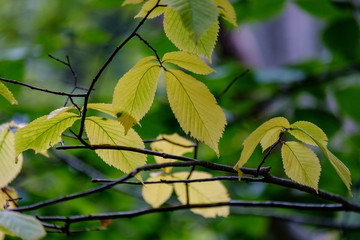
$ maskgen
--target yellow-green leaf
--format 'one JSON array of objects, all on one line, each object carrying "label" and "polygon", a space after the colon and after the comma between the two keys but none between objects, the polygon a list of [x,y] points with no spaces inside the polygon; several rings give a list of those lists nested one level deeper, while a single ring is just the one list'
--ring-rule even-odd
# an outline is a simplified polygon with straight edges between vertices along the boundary
[{"label": "yellow-green leaf", "polygon": [[1,95],[12,104],[17,104],[17,100],[16,100],[11,92],[4,84],[0,82],[0,95]]},{"label": "yellow-green leaf", "polygon": [[306,135],[310,137],[313,142],[320,148],[332,165],[343,182],[347,188],[349,192],[350,195],[352,195],[351,190],[351,174],[348,168],[337,158],[329,151],[324,143],[324,138],[322,141],[317,139],[311,134],[302,128],[298,125],[294,123],[292,126],[292,131],[297,130],[302,132]]},{"label": "yellow-green leaf", "polygon": [[115,115],[113,104],[97,103],[89,103],[87,106],[87,108],[96,110],[110,115],[116,117],[116,113]]},{"label": "yellow-green leaf", "polygon": [[[136,18],[143,18],[147,15],[150,10],[154,8],[158,1],[159,0],[150,0],[143,4],[143,5],[140,11],[135,17]],[[163,14],[166,9],[167,8],[163,6],[158,6],[149,14],[147,18],[150,19],[155,18]],[[159,4],[161,4],[162,5],[161,0]]]},{"label": "yellow-green leaf", "polygon": [[0,210],[0,230],[8,234],[19,237],[25,240],[35,240],[43,238],[46,234],[45,230],[40,221],[38,221],[35,217],[16,212],[4,210]]},{"label": "yellow-green leaf", "polygon": [[[230,201],[229,195],[226,189],[223,184],[219,181],[215,181],[211,182],[196,182],[188,184],[189,194],[189,204],[205,204],[222,202],[226,202]],[[217,216],[225,217],[229,215],[229,206],[221,206],[223,207],[201,208],[195,209],[191,209],[191,211],[204,217],[209,218],[213,218]],[[187,204],[186,185],[183,183],[175,183],[174,186],[177,196],[179,200],[182,204]],[[212,177],[209,173],[203,172],[194,171],[191,175],[190,179],[197,179],[210,178]],[[189,172],[179,172],[172,175],[174,179],[184,180],[188,178]]]},{"label": "yellow-green leaf", "polygon": [[351,174],[348,168],[333,154],[328,150],[327,151],[327,155],[330,162],[345,185],[346,186],[348,190],[350,195],[352,195],[351,190]]},{"label": "yellow-green leaf", "polygon": [[128,130],[141,120],[151,107],[154,98],[161,67],[157,64],[148,61],[155,57],[149,57],[146,62],[144,59],[137,64],[119,80],[115,88],[113,98],[113,104],[114,112],[120,122],[121,122],[125,129],[125,135]]},{"label": "yellow-green leaf", "polygon": [[[158,184],[147,184],[143,185],[142,190],[142,195],[145,201],[153,207],[156,208],[160,207],[160,206],[170,198],[173,191],[173,185],[171,184],[160,183]],[[161,175],[159,176],[150,177],[146,180],[148,181],[172,180],[172,177],[167,175]]]},{"label": "yellow-green leaf", "polygon": [[136,5],[134,4],[139,4],[145,1],[146,0],[126,0],[122,3],[122,7],[123,6],[131,4]]},{"label": "yellow-green leaf", "polygon": [[320,176],[321,168],[319,160],[314,152],[308,147],[303,144],[298,142],[290,141],[283,144],[281,151],[285,172],[289,178],[299,183],[314,188],[318,193],[318,184]]},{"label": "yellow-green leaf", "polygon": [[[142,140],[134,130],[130,129],[126,136],[122,125],[117,121],[113,119],[104,118],[98,117],[88,117],[85,121],[85,129],[90,142],[93,145],[105,145],[122,146],[138,148],[145,148]],[[139,153],[127,151],[117,150],[97,149],[96,152],[106,163],[126,173],[130,172],[135,168],[144,165],[146,162],[146,155]]]},{"label": "yellow-green leaf", "polygon": [[314,138],[318,140],[322,145],[327,146],[328,139],[325,133],[319,127],[314,124],[310,122],[304,121],[298,121],[294,123],[290,126],[290,128],[289,133],[299,140],[307,144],[314,145],[312,146],[317,146],[317,143],[311,138]]},{"label": "yellow-green leaf", "polygon": [[163,0],[169,7],[173,9],[179,14],[184,27],[191,33],[191,37],[196,41],[199,40],[206,30],[208,30],[210,26],[217,22],[219,12],[216,6],[212,0]]},{"label": "yellow-green leaf", "polygon": [[211,55],[216,43],[218,35],[219,25],[217,21],[210,26],[195,43],[192,39],[192,35],[184,26],[178,13],[172,9],[168,8],[165,12],[164,19],[164,30],[166,35],[170,41],[174,43],[176,47],[183,51],[187,51],[195,54],[201,56],[206,57],[211,63]]},{"label": "yellow-green leaf", "polygon": [[207,65],[200,57],[194,54],[189,52],[178,51],[176,52],[169,52],[164,55],[162,60],[165,64],[167,62],[175,64],[179,66],[180,67],[198,74],[203,74],[205,75],[215,71]]},{"label": "yellow-green leaf", "polygon": [[61,141],[61,135],[67,128],[71,127],[76,120],[80,119],[78,115],[73,113],[63,112],[48,120],[46,115],[37,119],[33,121],[29,124],[19,130],[16,134],[15,149],[17,155],[24,151],[28,149],[34,149],[36,153],[40,152],[47,149]]},{"label": "yellow-green leaf", "polygon": [[50,113],[49,114],[47,117],[47,119],[53,118],[54,117],[62,113],[75,108],[75,106],[71,106],[67,107],[62,107],[53,111]]},{"label": "yellow-green leaf", "polygon": [[283,128],[281,127],[277,127],[268,131],[261,140],[260,143],[262,147],[263,152],[264,151],[268,148],[275,144],[279,139],[280,135],[283,130]]},{"label": "yellow-green leaf", "polygon": [[15,153],[15,134],[8,129],[4,129],[0,134],[0,188],[7,186],[19,173],[22,167],[22,162],[23,164],[22,158],[20,155],[17,161],[17,156]]},{"label": "yellow-green leaf", "polygon": [[198,81],[189,75],[179,70],[169,70],[165,72],[167,93],[171,108],[181,127],[186,133],[190,132],[191,136],[203,142],[209,146],[219,155],[218,143],[223,133],[226,123],[225,115],[222,110],[218,105],[215,98],[208,89],[202,82]]},{"label": "yellow-green leaf", "polygon": [[16,204],[18,197],[16,190],[10,187],[5,187],[0,189],[0,210],[3,210],[6,205],[8,205],[7,208],[7,209],[11,209],[16,208],[15,202]]},{"label": "yellow-green leaf", "polygon": [[231,3],[227,0],[214,0],[214,2],[217,6],[219,9],[220,13],[225,20],[231,23],[236,27],[237,25],[236,17],[236,13]]},{"label": "yellow-green leaf", "polygon": [[[175,133],[171,135],[160,134],[157,138],[161,141],[157,141],[150,144],[151,149],[155,151],[165,153],[177,155],[181,156],[182,155],[186,153],[193,152],[194,148],[194,143],[191,141],[178,135],[179,134]],[[175,160],[161,158],[163,157],[154,156],[157,163],[161,163],[170,162],[177,161]],[[171,172],[172,167],[167,167],[169,168],[163,168],[163,171],[168,173]]]},{"label": "yellow-green leaf", "polygon": [[273,129],[284,128],[289,128],[290,124],[289,124],[288,120],[282,117],[277,117],[271,119],[264,123],[260,126],[247,137],[243,143],[244,148],[243,149],[241,153],[240,159],[234,167],[235,170],[238,171],[240,180],[242,173],[240,169],[239,168],[243,166],[248,160],[259,143],[266,133]]}]

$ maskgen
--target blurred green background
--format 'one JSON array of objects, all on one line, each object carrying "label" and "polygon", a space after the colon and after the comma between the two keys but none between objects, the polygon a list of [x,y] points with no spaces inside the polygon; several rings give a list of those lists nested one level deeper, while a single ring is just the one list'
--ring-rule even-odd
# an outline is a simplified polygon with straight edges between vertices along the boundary
[{"label": "blurred green background", "polygon": [[[220,142],[220,159],[206,145],[200,144],[199,159],[230,165],[235,165],[240,155],[242,142],[258,125],[275,116],[284,116],[291,122],[302,120],[311,121],[323,129],[329,138],[329,147],[348,167],[352,174],[354,202],[360,203],[360,131],[360,89],[359,6],[356,1],[304,0],[293,1],[277,0],[233,0],[240,27],[234,28],[225,22],[221,22],[222,27],[213,57],[213,68],[217,71],[208,76],[194,76],[204,82],[216,97],[232,80],[247,69],[251,72],[239,79],[219,101],[226,114],[228,123],[223,137]],[[99,69],[118,44],[130,34],[139,21],[133,18],[141,6],[121,6],[123,0],[0,0],[0,76],[53,90],[70,91],[74,85],[71,72],[63,65],[48,57],[48,53],[63,60],[69,55],[72,64],[78,75],[80,86],[87,88]],[[280,222],[272,218],[260,217],[246,209],[234,208],[228,218],[205,219],[188,211],[154,214],[128,219],[114,220],[105,231],[95,231],[78,233],[68,236],[50,232],[45,239],[207,239],[359,239],[360,232],[343,229],[332,229]],[[25,205],[88,189],[98,185],[90,182],[92,176],[114,178],[122,176],[121,172],[105,164],[94,152],[82,150],[72,150],[65,152],[50,152],[51,159],[27,150],[22,172],[12,184],[22,198],[20,204]],[[32,215],[71,215],[133,210],[150,207],[141,199],[141,186],[119,186],[115,189],[99,193],[92,196],[54,205],[31,212]],[[10,106],[4,99],[0,99],[0,123],[12,120],[19,122],[29,122],[62,106],[66,98],[6,84],[13,92],[20,105]],[[120,77],[141,59],[153,53],[141,42],[134,38],[119,53],[100,79],[90,101],[110,103],[114,87]],[[170,134],[175,132],[184,135],[170,109],[162,79],[159,86],[154,103],[147,115],[135,129],[143,139],[151,139],[162,133]],[[318,199],[305,193],[265,184],[225,182],[232,199],[243,200],[270,200],[306,202],[322,202]],[[175,47],[166,37],[162,29],[162,16],[146,22],[139,32],[158,52],[160,56],[169,51],[176,51]],[[284,214],[292,219],[300,216],[332,219],[341,224],[359,224],[360,220],[359,214],[296,211],[260,210],[261,214]],[[350,198],[345,187],[323,155],[319,153],[322,167],[319,188]],[[285,177],[278,149],[268,159],[266,165],[272,167],[271,173],[276,176]],[[90,175],[75,169],[60,159],[74,157],[86,166],[91,171]],[[257,167],[263,156],[258,147],[246,167]],[[84,224],[74,224],[73,229],[99,227],[100,223],[95,221]],[[64,141],[69,144],[76,142],[65,137]],[[149,157],[148,163],[154,162],[153,158]],[[176,203],[175,197],[169,203]]]}]

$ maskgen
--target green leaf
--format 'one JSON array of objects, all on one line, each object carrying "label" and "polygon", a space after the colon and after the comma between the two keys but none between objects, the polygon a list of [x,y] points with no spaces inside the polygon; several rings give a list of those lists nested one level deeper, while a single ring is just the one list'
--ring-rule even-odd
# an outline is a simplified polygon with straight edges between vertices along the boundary
[{"label": "green leaf", "polygon": [[[144,18],[151,9],[153,9],[158,1],[159,0],[150,0],[143,4],[143,5],[140,11],[135,17],[136,18]],[[147,18],[150,19],[155,18],[159,16],[165,12],[166,8],[167,7],[162,6],[158,6],[149,14]],[[161,2],[158,4],[162,4],[162,2]]]},{"label": "green leaf", "polygon": [[[294,137],[303,142],[310,145],[317,146],[317,142],[314,142],[313,138],[317,139],[322,145],[327,146],[328,139],[325,133],[319,127],[314,124],[310,122],[304,121],[297,121],[290,126],[290,130],[288,132],[294,136]],[[306,133],[303,132],[306,131]]]},{"label": "green leaf", "polygon": [[110,115],[116,117],[116,115],[114,109],[113,104],[97,103],[89,103],[87,106],[87,108],[96,110]]},{"label": "green leaf", "polygon": [[[150,204],[153,208],[158,208],[170,198],[173,191],[173,186],[174,185],[170,184],[158,183],[160,184],[149,184],[143,185],[142,190],[142,195],[145,201]],[[150,177],[146,180],[149,181],[173,180],[172,176],[165,175],[159,175],[161,176],[156,176]]]},{"label": "green leaf", "polygon": [[289,178],[299,183],[314,188],[318,193],[318,184],[320,176],[321,168],[319,160],[314,152],[309,148],[302,143],[290,141],[283,144],[281,151],[285,172]]},{"label": "green leaf", "polygon": [[12,104],[16,104],[18,103],[11,92],[4,84],[0,82],[0,95],[1,95]]},{"label": "green leaf", "polygon": [[179,15],[183,25],[190,33],[192,38],[197,42],[201,37],[213,24],[217,22],[219,12],[216,6],[212,0],[163,0],[168,6],[176,11]]},{"label": "green leaf", "polygon": [[[188,184],[189,202],[191,204],[206,204],[211,203],[226,202],[230,201],[230,198],[226,188],[224,186],[220,181],[214,181],[212,182],[196,182]],[[202,208],[195,208],[191,209],[191,211],[204,217],[209,218],[214,218],[217,216],[227,217],[229,214],[229,206],[222,206],[224,207]],[[187,194],[186,187],[185,183],[175,183],[174,188],[179,200],[183,204],[187,204]],[[204,172],[194,171],[191,175],[190,179],[197,179],[210,178],[213,176],[211,174]],[[184,180],[188,178],[190,172],[177,172],[172,175],[174,179],[180,180]]]},{"label": "green leaf", "polygon": [[15,152],[15,135],[9,128],[3,130],[0,134],[0,189],[8,185],[19,173],[22,167],[23,160],[21,154],[18,159],[18,161]]},{"label": "green leaf", "polygon": [[260,143],[262,147],[263,152],[264,151],[268,148],[272,146],[274,144],[279,140],[280,134],[283,130],[283,128],[281,127],[275,127],[267,132],[261,140]]},{"label": "green leaf", "polygon": [[239,168],[243,166],[248,160],[259,143],[266,134],[268,132],[272,130],[273,129],[285,128],[289,128],[290,126],[288,120],[282,117],[277,117],[271,119],[264,123],[260,126],[247,137],[243,143],[244,148],[243,149],[241,153],[240,159],[233,168],[239,173],[239,180],[241,177],[242,173],[240,169]]},{"label": "green leaf", "polygon": [[[113,119],[104,118],[98,117],[88,117],[85,121],[85,129],[90,142],[93,145],[104,145],[121,146],[137,148],[145,148],[142,140],[134,130],[131,128],[126,136],[123,126],[119,122]],[[106,163],[126,173],[130,172],[135,168],[146,164],[146,155],[139,153],[127,151],[117,150],[97,149],[96,152]]]},{"label": "green leaf", "polygon": [[198,81],[189,75],[179,70],[169,70],[165,72],[167,93],[171,108],[181,127],[186,133],[190,132],[191,136],[203,142],[209,146],[219,155],[218,143],[223,133],[226,123],[225,115],[222,110],[217,104],[216,100],[205,85],[202,82]]},{"label": "green leaf", "polygon": [[154,98],[161,67],[157,64],[150,62],[155,57],[150,57],[142,60],[123,76],[118,82],[115,88],[113,96],[113,106],[115,115],[125,128],[125,135],[128,130],[141,120],[151,107]]},{"label": "green leaf", "polygon": [[13,235],[21,238],[25,240],[35,240],[43,238],[46,234],[45,230],[41,223],[35,217],[11,211],[5,211],[0,211],[0,230],[4,231],[5,233]]},{"label": "green leaf", "polygon": [[176,47],[183,51],[187,51],[195,54],[201,56],[206,57],[211,63],[211,55],[216,43],[218,35],[219,27],[219,23],[217,22],[213,23],[203,34],[195,43],[191,38],[192,34],[184,26],[178,13],[172,9],[168,8],[165,12],[164,21],[164,30],[167,37],[174,43]]},{"label": "green leaf", "polygon": [[231,3],[227,0],[214,0],[214,2],[217,6],[219,9],[220,13],[224,19],[232,24],[236,27],[237,25],[236,14],[234,8]]},{"label": "green leaf", "polygon": [[328,19],[338,17],[341,13],[333,4],[331,1],[327,0],[315,0],[317,1],[309,0],[297,0],[296,3],[299,7],[311,14],[317,17],[323,18],[327,18]]},{"label": "green leaf", "polygon": [[61,141],[61,134],[68,128],[72,126],[74,122],[81,118],[76,114],[67,112],[63,112],[47,120],[48,115],[39,118],[33,121],[29,124],[22,128],[16,133],[15,148],[17,155],[24,151],[28,149],[34,149],[36,153],[42,152],[47,149]]},{"label": "green leaf", "polygon": [[356,103],[360,102],[360,87],[358,86],[355,86],[347,88],[338,91],[337,93],[336,91],[336,99],[339,105],[340,110],[355,120],[359,122],[360,122],[360,111],[356,108],[358,107],[354,107],[354,103]]},{"label": "green leaf", "polygon": [[177,65],[180,67],[198,74],[209,74],[215,71],[207,65],[201,58],[196,55],[192,53],[180,51],[177,52],[169,52],[164,55],[162,59],[162,60],[165,64],[167,62],[172,63]]},{"label": "green leaf", "polygon": [[122,7],[123,6],[131,4],[135,4],[133,5],[138,4],[139,4],[145,1],[146,0],[126,0],[122,3]]},{"label": "green leaf", "polygon": [[352,194],[351,191],[351,174],[348,168],[338,159],[327,149],[325,145],[324,145],[318,140],[305,130],[296,125],[291,128],[295,129],[295,128],[301,131],[309,136],[323,152],[332,165],[343,182],[347,188],[349,192],[350,196]]}]

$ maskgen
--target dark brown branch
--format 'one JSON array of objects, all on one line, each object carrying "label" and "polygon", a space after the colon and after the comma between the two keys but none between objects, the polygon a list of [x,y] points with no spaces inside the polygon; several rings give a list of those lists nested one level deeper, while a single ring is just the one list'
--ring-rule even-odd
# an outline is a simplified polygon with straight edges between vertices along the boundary
[{"label": "dark brown branch", "polygon": [[82,116],[80,128],[78,135],[81,138],[83,134],[87,110],[87,106],[90,96],[91,93],[96,83],[101,76],[104,71],[112,61],[113,59],[116,55],[132,38],[136,36],[137,32],[139,29],[145,22],[152,11],[158,7],[160,0],[158,0],[155,5],[145,16],[140,22],[129,36],[118,46],[107,60],[93,79],[89,88],[89,89],[84,98],[84,103]]},{"label": "dark brown branch", "polygon": [[266,201],[262,202],[258,201],[251,201],[234,200],[227,202],[223,202],[204,204],[196,204],[168,206],[164,207],[138,210],[130,211],[116,212],[96,214],[86,215],[81,215],[68,217],[58,216],[38,216],[38,219],[45,221],[66,221],[70,223],[98,220],[108,219],[129,218],[135,217],[152,213],[170,212],[187,209],[200,208],[220,207],[222,206],[241,207],[264,208],[281,208],[290,209],[318,211],[344,211],[348,210],[346,207],[340,204],[321,204],[299,203],[284,202],[274,201]]},{"label": "dark brown branch", "polygon": [[160,66],[166,70],[166,69],[163,65],[161,60],[156,50],[157,49],[155,49],[144,39],[138,34],[136,33],[135,35],[149,48],[153,51],[156,57],[158,62],[159,62]]},{"label": "dark brown branch", "polygon": [[37,87],[24,83],[14,80],[7,79],[3,78],[0,77],[0,81],[2,81],[10,83],[17,85],[25,86],[26,87],[31,89],[48,93],[56,95],[66,96],[73,97],[84,97],[87,95],[85,94],[77,94],[62,92],[54,91],[42,88]]}]

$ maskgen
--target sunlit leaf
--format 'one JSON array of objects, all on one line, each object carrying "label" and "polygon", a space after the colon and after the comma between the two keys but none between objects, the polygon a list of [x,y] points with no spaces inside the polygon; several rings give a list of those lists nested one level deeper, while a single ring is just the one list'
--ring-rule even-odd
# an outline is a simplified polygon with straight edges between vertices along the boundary
[{"label": "sunlit leaf", "polygon": [[[211,182],[197,182],[188,184],[189,194],[189,204],[204,204],[211,203],[226,202],[230,201],[229,195],[226,189],[222,183],[218,181]],[[203,216],[207,218],[213,218],[217,216],[225,217],[229,215],[229,206],[223,206],[221,207],[190,209],[195,213]],[[183,204],[187,204],[186,186],[185,183],[175,183],[174,185],[176,193],[180,202]],[[209,173],[203,172],[194,171],[191,175],[190,179],[197,179],[210,178],[212,177]],[[174,179],[184,180],[188,178],[189,172],[179,172],[172,175]]]},{"label": "sunlit leaf", "polygon": [[222,110],[217,104],[216,100],[205,85],[202,82],[198,81],[189,75],[179,70],[169,70],[165,72],[167,93],[171,108],[181,127],[186,133],[190,132],[191,136],[209,145],[219,156],[218,143],[223,133],[226,123],[225,115]]},{"label": "sunlit leaf", "polygon": [[291,127],[293,128],[292,129],[301,131],[305,134],[307,134],[316,144],[322,151],[330,162],[343,182],[347,188],[349,192],[350,195],[352,195],[351,190],[351,174],[348,168],[337,158],[331,153],[323,143],[303,129],[298,126],[299,125],[295,125]]},{"label": "sunlit leaf", "polygon": [[[194,151],[194,143],[191,141],[178,135],[179,134],[173,133],[175,134],[168,135],[162,134],[157,137],[161,141],[157,141],[150,144],[152,150],[159,152],[161,152],[180,156],[186,153],[188,153]],[[177,160],[175,160],[161,158],[163,157],[154,156],[157,163],[172,162]],[[163,168],[164,173],[165,172],[171,172],[172,167]]]},{"label": "sunlit leaf", "polygon": [[298,142],[290,141],[283,144],[281,151],[285,172],[289,178],[299,183],[313,188],[318,192],[318,184],[320,176],[321,168],[319,160],[314,152],[309,148],[303,144]]},{"label": "sunlit leaf", "polygon": [[[130,129],[127,135],[125,135],[123,126],[117,121],[113,119],[104,118],[98,117],[88,117],[85,121],[85,127],[89,140],[92,145],[113,145],[130,147],[137,148],[145,148],[142,140],[134,130]],[[126,173],[130,172],[135,168],[144,165],[146,162],[146,155],[134,152],[126,151],[115,150],[97,149],[96,152],[106,163]]]},{"label": "sunlit leaf", "polygon": [[131,4],[139,4],[145,1],[146,0],[126,0],[122,3],[122,7],[123,6]]},{"label": "sunlit leaf", "polygon": [[46,235],[45,229],[39,221],[35,217],[23,214],[16,212],[4,210],[0,210],[0,230],[5,232],[7,234],[13,235],[21,238],[25,240],[35,240],[40,239]]},{"label": "sunlit leaf", "polygon": [[176,47],[183,51],[191,52],[197,55],[206,57],[211,63],[211,55],[216,43],[218,35],[219,27],[219,23],[217,22],[213,23],[195,43],[192,39],[192,35],[184,26],[178,13],[172,9],[168,8],[165,12],[164,19],[164,30],[168,38],[174,43]]},{"label": "sunlit leaf", "polygon": [[236,14],[234,8],[231,3],[227,0],[214,0],[214,2],[217,6],[220,12],[220,15],[227,21],[231,23],[236,27],[237,25]]},{"label": "sunlit leaf", "polygon": [[11,92],[4,84],[0,82],[0,95],[1,95],[12,104],[17,104],[17,100],[16,100]]},{"label": "sunlit leaf", "polygon": [[[143,185],[142,191],[142,195],[145,201],[155,208],[159,207],[170,198],[173,191],[173,185],[171,184],[160,183],[158,184],[147,184]],[[148,181],[172,180],[172,177],[167,175],[161,175],[159,176],[150,177],[146,180]]]},{"label": "sunlit leaf", "polygon": [[11,209],[16,208],[16,206],[15,204],[17,201],[18,196],[16,190],[12,188],[8,187],[5,187],[0,189],[0,210],[3,210],[6,205],[8,205],[7,208],[7,209]]},{"label": "sunlit leaf", "polygon": [[169,52],[164,55],[162,60],[165,64],[167,62],[175,64],[185,69],[193,72],[199,74],[208,74],[212,72],[214,72],[214,70],[207,65],[200,57],[192,53],[180,51],[176,51],[178,52]]},{"label": "sunlit leaf", "polygon": [[71,106],[67,107],[62,107],[51,112],[49,114],[47,117],[47,119],[50,119],[58,115],[71,109],[73,109],[76,107],[74,106]]},{"label": "sunlit leaf", "polygon": [[281,127],[277,127],[268,131],[261,140],[260,143],[262,147],[263,152],[264,151],[268,148],[275,144],[279,139],[280,135],[283,130],[283,128]]},{"label": "sunlit leaf", "polygon": [[282,117],[277,117],[271,119],[264,123],[260,126],[247,137],[243,143],[244,148],[243,149],[241,153],[240,159],[234,167],[235,170],[238,171],[240,180],[242,173],[240,169],[239,168],[243,166],[248,160],[259,143],[266,133],[273,129],[285,128],[289,128],[290,124],[289,124],[288,120]]},{"label": "sunlit leaf", "polygon": [[61,141],[61,134],[68,128],[73,125],[76,120],[80,119],[78,115],[73,113],[63,112],[52,118],[47,119],[48,116],[43,116],[33,121],[29,124],[19,130],[16,134],[15,149],[17,155],[22,152],[28,149],[34,149],[36,153],[40,152],[47,149]]},{"label": "sunlit leaf", "polygon": [[[318,140],[322,145],[326,146],[328,141],[328,139],[325,133],[318,127],[314,124],[310,122],[304,121],[299,121],[294,123],[290,126],[290,128],[289,133],[293,135],[294,137],[303,142],[310,145],[317,146],[316,142],[312,139],[312,137],[314,138]],[[303,130],[299,130],[300,127]],[[310,135],[312,136],[311,138]]]},{"label": "sunlit leaf", "polygon": [[22,156],[19,157],[17,161],[17,156],[15,152],[15,134],[8,129],[4,129],[0,134],[0,188],[7,186],[19,173],[22,167]]},{"label": "sunlit leaf", "polygon": [[115,114],[125,129],[125,134],[132,127],[141,120],[151,107],[155,94],[157,84],[161,69],[159,65],[151,62],[148,62],[155,57],[151,57],[142,60],[138,63],[119,80],[115,88],[113,96],[113,106]]},{"label": "sunlit leaf", "polygon": [[87,106],[87,108],[96,110],[110,115],[116,117],[116,113],[115,115],[113,104],[97,103],[89,103]]},{"label": "sunlit leaf", "polygon": [[[148,13],[151,9],[153,9],[158,1],[159,0],[149,0],[143,5],[140,11],[135,17],[136,18],[144,18]],[[150,19],[157,17],[164,13],[164,12],[166,9],[166,7],[162,6],[158,6],[149,14],[147,18]],[[161,4],[162,4],[162,2],[158,3]]]},{"label": "sunlit leaf", "polygon": [[190,32],[191,36],[195,41],[199,40],[206,30],[216,22],[217,22],[219,12],[216,6],[212,0],[163,0],[168,6],[176,11],[180,16],[183,26]]}]

